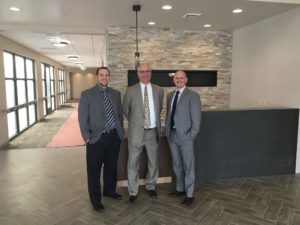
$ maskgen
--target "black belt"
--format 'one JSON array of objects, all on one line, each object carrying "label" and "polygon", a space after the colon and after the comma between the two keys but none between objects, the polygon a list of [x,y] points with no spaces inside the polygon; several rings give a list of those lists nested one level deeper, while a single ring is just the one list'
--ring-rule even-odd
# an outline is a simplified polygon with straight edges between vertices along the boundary
[{"label": "black belt", "polygon": [[171,128],[172,131],[176,131],[176,128]]},{"label": "black belt", "polygon": [[112,129],[110,130],[104,131],[101,133],[106,134],[110,134],[116,132],[116,129]]}]

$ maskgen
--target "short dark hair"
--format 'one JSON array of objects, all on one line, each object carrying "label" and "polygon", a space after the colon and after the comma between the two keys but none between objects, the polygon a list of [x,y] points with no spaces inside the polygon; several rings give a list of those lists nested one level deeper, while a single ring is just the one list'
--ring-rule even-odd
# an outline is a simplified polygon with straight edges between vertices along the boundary
[{"label": "short dark hair", "polygon": [[96,76],[98,76],[99,71],[102,69],[104,69],[108,71],[108,72],[110,76],[110,71],[108,67],[102,66],[98,68],[97,68],[96,72]]}]

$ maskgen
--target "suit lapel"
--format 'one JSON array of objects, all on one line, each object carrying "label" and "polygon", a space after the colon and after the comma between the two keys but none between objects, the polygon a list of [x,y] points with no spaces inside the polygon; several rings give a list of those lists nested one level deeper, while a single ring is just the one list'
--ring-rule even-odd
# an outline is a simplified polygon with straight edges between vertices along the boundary
[{"label": "suit lapel", "polygon": [[158,115],[158,101],[159,103],[158,96],[158,91],[156,91],[156,87],[151,84],[152,90],[153,99],[155,114]]},{"label": "suit lapel", "polygon": [[100,113],[105,113],[105,108],[103,98],[101,98],[101,94],[97,85],[94,87],[94,96],[96,97],[98,104],[96,105],[100,106],[96,108],[98,108]]},{"label": "suit lapel", "polygon": [[171,106],[172,100],[174,96],[175,91],[174,91],[170,92],[170,93],[168,97],[168,101],[167,101],[169,112],[167,116],[170,116],[171,114],[171,109],[172,111]]},{"label": "suit lapel", "polygon": [[178,101],[177,102],[177,108],[183,100],[181,99],[185,99],[184,98],[188,93],[188,88],[186,87],[182,93]]},{"label": "suit lapel", "polygon": [[138,101],[140,105],[140,107],[143,113],[143,101],[141,87],[140,83],[139,82],[136,86],[136,91],[135,92],[138,96]]}]

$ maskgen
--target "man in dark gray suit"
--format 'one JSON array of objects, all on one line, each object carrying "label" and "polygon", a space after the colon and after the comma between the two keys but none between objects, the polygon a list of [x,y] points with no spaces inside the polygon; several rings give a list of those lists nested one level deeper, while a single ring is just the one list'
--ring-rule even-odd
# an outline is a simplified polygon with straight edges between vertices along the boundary
[{"label": "man in dark gray suit", "polygon": [[90,200],[94,209],[97,211],[104,211],[104,208],[101,202],[102,197],[101,192],[101,188],[100,177],[102,165],[104,164],[103,179],[104,183],[103,192],[103,196],[107,196],[121,201],[122,196],[116,193],[117,177],[117,164],[121,140],[123,136],[123,114],[121,98],[121,93],[118,91],[107,86],[110,80],[110,70],[106,67],[99,67],[96,72],[98,84],[91,88],[82,92],[79,104],[78,117],[82,136],[86,143],[86,156],[87,168],[88,188]]},{"label": "man in dark gray suit", "polygon": [[173,79],[176,89],[167,95],[167,112],[165,132],[168,139],[169,145],[171,151],[173,168],[176,178],[176,191],[169,194],[170,196],[177,197],[186,195],[181,205],[188,206],[193,203],[194,197],[195,169],[194,146],[194,140],[200,128],[201,114],[201,103],[199,94],[186,87],[187,77],[184,71],[177,71],[174,76]]},{"label": "man in dark gray suit", "polygon": [[163,89],[156,85],[150,83],[151,75],[151,68],[149,64],[141,64],[138,68],[138,77],[140,82],[137,84],[127,88],[123,102],[123,106],[124,114],[128,120],[129,124],[128,131],[128,147],[129,151],[128,166],[128,182],[129,202],[134,203],[138,194],[139,166],[139,160],[144,146],[145,147],[148,159],[148,172],[146,180],[146,188],[151,198],[156,198],[157,194],[155,190],[155,186],[158,178],[158,153],[159,139],[161,131],[160,118],[160,113],[162,109],[163,101]]}]

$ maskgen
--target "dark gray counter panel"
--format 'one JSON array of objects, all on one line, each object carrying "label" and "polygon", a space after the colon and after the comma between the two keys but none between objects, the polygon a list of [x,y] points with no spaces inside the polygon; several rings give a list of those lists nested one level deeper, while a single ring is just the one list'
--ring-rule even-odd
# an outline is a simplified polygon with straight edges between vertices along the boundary
[{"label": "dark gray counter panel", "polygon": [[[195,142],[196,172],[196,177],[197,181],[211,180],[229,178],[260,176],[284,174],[290,174],[295,172],[296,155],[297,147],[298,119],[299,109],[271,109],[263,110],[259,109],[257,110],[208,111],[202,113],[202,119],[201,130]],[[159,176],[164,177],[171,176],[172,172],[171,161],[171,157],[166,137],[162,136],[159,151]],[[128,157],[127,138],[125,137],[122,142],[118,165],[118,180],[127,180],[127,163]],[[140,162],[140,178],[145,178],[147,171],[147,158],[145,153],[143,153]]]},{"label": "dark gray counter panel", "polygon": [[277,174],[287,174],[295,172],[296,155],[297,145],[298,119],[299,109],[268,109],[266,110],[243,110],[221,111],[213,111],[203,112],[202,119],[201,130],[195,142],[196,168],[196,178],[198,181],[219,179],[226,178],[274,175]]}]

